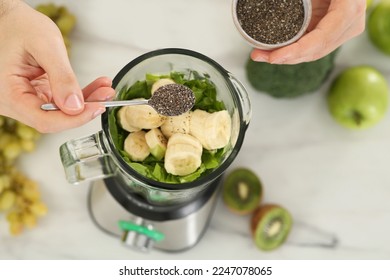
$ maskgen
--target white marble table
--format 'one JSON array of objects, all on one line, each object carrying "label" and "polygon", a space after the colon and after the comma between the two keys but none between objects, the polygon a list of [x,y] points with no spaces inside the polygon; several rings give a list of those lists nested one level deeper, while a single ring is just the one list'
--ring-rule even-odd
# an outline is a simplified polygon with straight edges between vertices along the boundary
[{"label": "white marble table", "polygon": [[[249,235],[249,217],[239,217],[228,212],[220,199],[206,234],[194,248],[177,254],[154,251],[148,254],[132,251],[121,245],[119,241],[98,230],[89,218],[86,205],[87,185],[71,186],[66,182],[58,151],[59,146],[68,140],[91,134],[100,130],[100,120],[95,120],[85,126],[62,133],[44,136],[41,140],[37,151],[20,159],[20,168],[30,177],[40,183],[44,202],[48,204],[49,214],[41,220],[38,227],[16,238],[9,235],[3,218],[0,222],[0,259],[386,259],[390,258],[390,114],[375,128],[359,132],[348,131],[335,123],[327,111],[325,96],[327,84],[316,93],[291,100],[274,99],[268,96],[254,91],[246,80],[244,68],[250,49],[235,30],[230,13],[230,0],[147,0],[130,0],[97,1],[80,1],[53,1],[57,3],[64,3],[77,15],[78,25],[72,36],[72,63],[81,85],[85,85],[97,76],[106,75],[113,78],[120,69],[132,59],[148,51],[166,47],[178,47],[196,50],[216,60],[245,84],[252,99],[253,115],[242,150],[232,166],[248,166],[258,173],[264,183],[265,191],[264,202],[276,202],[288,208],[296,221],[287,243],[278,250],[266,253],[256,249]],[[368,35],[364,34],[345,45],[337,59],[337,66],[333,74],[350,65],[365,64],[373,65],[384,72],[390,83],[390,57],[380,54],[368,41]],[[40,1],[26,1],[35,6]]]}]

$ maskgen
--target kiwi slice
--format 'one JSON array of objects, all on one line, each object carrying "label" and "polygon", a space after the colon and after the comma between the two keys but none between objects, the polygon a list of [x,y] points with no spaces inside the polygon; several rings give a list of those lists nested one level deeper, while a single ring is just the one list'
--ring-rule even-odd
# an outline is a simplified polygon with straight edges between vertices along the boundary
[{"label": "kiwi slice", "polygon": [[257,175],[252,171],[246,168],[237,168],[229,173],[224,181],[222,189],[223,200],[228,209],[235,213],[242,215],[249,214],[257,208],[263,195],[263,191],[261,182]]},{"label": "kiwi slice", "polygon": [[253,238],[255,243],[257,247],[265,251],[269,251],[277,248],[284,243],[291,229],[293,221],[290,213],[284,208],[278,205],[274,204],[267,204],[259,207],[254,211],[251,221],[251,229]]}]

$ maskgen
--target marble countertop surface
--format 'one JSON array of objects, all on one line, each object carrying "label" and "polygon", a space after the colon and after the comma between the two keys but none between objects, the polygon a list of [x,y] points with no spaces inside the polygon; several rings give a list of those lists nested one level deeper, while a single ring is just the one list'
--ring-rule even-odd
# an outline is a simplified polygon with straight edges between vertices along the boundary
[{"label": "marble countertop surface", "polygon": [[[52,1],[66,5],[77,16],[78,24],[72,35],[72,47],[71,62],[82,86],[99,76],[114,77],[123,66],[136,57],[146,52],[161,48],[174,47],[191,49],[209,56],[242,81],[250,94],[253,110],[252,118],[242,149],[231,167],[246,166],[254,170],[263,181],[265,194],[263,202],[278,203],[290,210],[295,222],[287,242],[277,250],[269,252],[258,251],[249,235],[249,217],[236,216],[227,211],[220,198],[206,233],[196,246],[181,253],[168,253],[156,250],[146,253],[131,250],[120,244],[119,240],[103,233],[94,225],[89,216],[86,203],[88,184],[73,186],[66,182],[58,151],[59,146],[68,140],[92,134],[100,130],[100,118],[84,126],[61,133],[42,136],[35,153],[23,155],[19,163],[20,169],[40,184],[43,198],[49,209],[48,215],[40,220],[37,228],[25,232],[19,237],[10,237],[4,219],[0,219],[0,259],[369,259],[390,259],[390,117],[389,113],[375,128],[357,132],[344,129],[332,119],[327,109],[325,95],[329,80],[318,92],[293,99],[276,99],[255,91],[247,82],[244,66],[251,50],[237,32],[231,19],[230,0],[147,0],[127,0],[99,1],[85,0],[81,1]],[[346,67],[361,64],[373,65],[383,72],[390,83],[390,57],[383,55],[373,47],[365,33],[346,44],[338,55],[332,77]],[[28,1],[33,7],[42,1]]]}]

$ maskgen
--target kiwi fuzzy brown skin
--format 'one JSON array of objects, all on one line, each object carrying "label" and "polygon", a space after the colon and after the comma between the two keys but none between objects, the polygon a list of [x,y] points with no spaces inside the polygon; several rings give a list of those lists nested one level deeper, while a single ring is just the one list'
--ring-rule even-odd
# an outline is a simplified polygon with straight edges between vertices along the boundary
[{"label": "kiwi fuzzy brown skin", "polygon": [[[246,215],[250,214],[257,208],[261,201],[263,196],[263,192],[262,185],[259,178],[254,172],[249,169],[244,167],[240,167],[233,170],[227,175],[224,181],[223,186],[223,194],[222,194],[224,203],[229,210],[234,213],[240,215]],[[242,198],[240,195],[240,187],[245,189],[246,195],[245,193],[246,198]]]},{"label": "kiwi fuzzy brown skin", "polygon": [[[253,212],[250,225],[251,229],[252,237],[255,243],[258,248],[264,251],[270,251],[275,249],[282,245],[285,241],[288,236],[291,229],[292,223],[292,218],[289,212],[284,208],[279,205],[275,204],[265,204],[260,206]],[[260,224],[263,220],[268,219],[272,215],[271,213],[276,210],[283,214],[280,218],[283,224],[281,229],[282,233],[278,232],[277,240],[268,241],[262,240],[257,240],[257,238],[261,238],[263,236],[259,236],[259,232],[265,228],[260,228],[264,224]]]},{"label": "kiwi fuzzy brown skin", "polygon": [[253,237],[255,233],[255,231],[259,222],[269,210],[278,205],[274,204],[266,204],[261,206],[260,206],[253,212],[251,220],[251,231]]}]

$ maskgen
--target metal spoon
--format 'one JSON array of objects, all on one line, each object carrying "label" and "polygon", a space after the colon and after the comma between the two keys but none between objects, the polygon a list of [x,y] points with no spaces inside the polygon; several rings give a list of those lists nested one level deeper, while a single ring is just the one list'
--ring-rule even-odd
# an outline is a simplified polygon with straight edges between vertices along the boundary
[{"label": "metal spoon", "polygon": [[[144,105],[148,105],[155,109],[160,115],[169,116],[175,116],[180,115],[188,111],[192,108],[195,103],[195,98],[194,94],[191,89],[183,85],[179,84],[169,84],[160,87],[153,93],[150,99],[146,99],[140,100],[139,99],[133,100],[104,101],[85,102],[85,104],[92,103],[99,103],[107,107],[123,106]],[[50,111],[59,110],[59,107],[53,103],[42,104],[41,109],[43,110]]]}]

